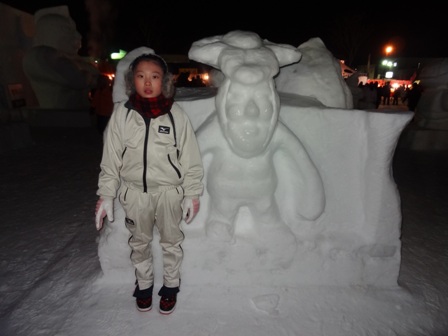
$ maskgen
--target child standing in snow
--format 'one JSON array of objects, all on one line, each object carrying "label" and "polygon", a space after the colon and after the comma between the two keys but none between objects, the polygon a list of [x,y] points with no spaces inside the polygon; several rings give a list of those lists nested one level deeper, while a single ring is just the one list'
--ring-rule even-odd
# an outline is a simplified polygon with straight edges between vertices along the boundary
[{"label": "child standing in snow", "polygon": [[180,289],[180,268],[183,257],[182,243],[185,237],[180,227],[182,218],[189,224],[199,209],[199,198],[203,190],[203,166],[194,130],[187,115],[173,99],[175,87],[166,63],[162,58],[154,54],[143,54],[135,59],[130,65],[125,78],[129,99],[116,105],[105,132],[103,152],[97,195],[100,196],[96,206],[96,226],[98,231],[102,229],[104,217],[113,222],[113,200],[117,196],[126,214],[126,226],[130,233],[131,260],[135,268],[136,286],[134,293],[138,311],[151,311],[154,282],[153,257],[151,243],[153,239],[154,225],[159,230],[163,259],[163,285],[158,293],[161,297],[159,310],[163,314],[169,314],[175,309],[177,294]]}]

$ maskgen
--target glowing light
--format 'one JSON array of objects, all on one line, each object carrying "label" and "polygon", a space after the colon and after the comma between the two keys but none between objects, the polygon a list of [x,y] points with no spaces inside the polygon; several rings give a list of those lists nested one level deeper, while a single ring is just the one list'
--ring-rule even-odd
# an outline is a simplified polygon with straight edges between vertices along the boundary
[{"label": "glowing light", "polygon": [[385,66],[391,67],[395,67],[397,66],[397,62],[394,62],[386,59],[382,61],[382,65]]},{"label": "glowing light", "polygon": [[126,51],[120,49],[118,53],[111,53],[111,59],[115,60],[119,60],[123,58],[127,53]]},{"label": "glowing light", "polygon": [[385,47],[385,52],[387,56],[394,50],[393,46],[389,45]]}]

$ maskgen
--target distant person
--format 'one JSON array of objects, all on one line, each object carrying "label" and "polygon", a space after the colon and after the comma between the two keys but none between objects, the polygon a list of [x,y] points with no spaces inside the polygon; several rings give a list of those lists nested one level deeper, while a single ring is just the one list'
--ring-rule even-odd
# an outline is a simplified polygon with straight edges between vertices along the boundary
[{"label": "distant person", "polygon": [[419,84],[416,82],[412,84],[412,87],[408,93],[408,97],[407,99],[408,103],[407,105],[409,110],[411,111],[415,111],[418,103],[420,99],[422,92],[422,91]]},{"label": "distant person", "polygon": [[361,81],[357,84],[356,90],[352,89],[353,101],[353,108],[356,109],[363,109],[365,104],[364,90],[363,90],[365,86],[363,82]]},{"label": "distant person", "polygon": [[180,225],[183,218],[188,225],[199,210],[199,197],[203,191],[203,166],[195,132],[187,115],[173,99],[175,89],[166,62],[160,57],[154,54],[142,54],[133,60],[125,77],[129,95],[129,100],[117,103],[105,131],[103,153],[97,193],[100,197],[96,206],[96,226],[98,230],[102,229],[104,217],[113,222],[114,215],[113,210],[114,200],[117,196],[126,214],[125,224],[130,233],[129,244],[132,250],[131,259],[135,269],[136,283],[134,294],[138,311],[151,311],[154,282],[154,267],[152,247],[154,226],[158,228],[163,257],[163,285],[157,294],[161,295],[159,310],[161,314],[170,314],[175,308],[181,280],[180,269],[184,253],[181,246],[184,236]]},{"label": "distant person", "polygon": [[205,87],[205,85],[200,76],[201,75],[197,75],[193,78],[192,85],[192,86],[197,87]]},{"label": "distant person", "polygon": [[397,88],[393,91],[392,96],[392,105],[398,105],[399,99],[401,94],[399,90],[399,88]]},{"label": "distant person", "polygon": [[352,109],[356,109],[360,108],[360,101],[362,100],[363,96],[363,89],[362,91],[363,84],[361,81],[360,83],[357,75],[353,75],[345,79],[346,84],[350,91],[352,99]]},{"label": "distant person", "polygon": [[405,104],[408,98],[410,90],[410,87],[406,86],[408,87],[405,87],[402,99],[402,103]]},{"label": "distant person", "polygon": [[382,93],[381,91],[382,89],[377,81],[371,83],[373,83],[373,88],[375,88],[376,92],[376,98],[377,96],[376,104],[376,108],[377,110],[380,106],[381,105]]},{"label": "distant person", "polygon": [[101,75],[98,80],[97,88],[93,91],[91,105],[92,109],[96,116],[96,124],[98,132],[102,135],[106,127],[112,113],[114,105],[112,95],[112,82],[107,75]]},{"label": "distant person", "polygon": [[176,87],[188,87],[192,86],[190,81],[189,80],[190,72],[181,72],[178,76],[176,81],[175,84]]},{"label": "distant person", "polygon": [[397,89],[396,92],[397,90],[397,104],[400,103],[401,103],[402,105],[403,101],[405,94],[405,87],[404,85],[400,85]]},{"label": "distant person", "polygon": [[363,98],[361,106],[360,104],[360,109],[375,109],[377,108],[376,103],[377,105],[377,92],[376,83],[372,82],[371,82],[363,86]]},{"label": "distant person", "polygon": [[383,105],[390,105],[391,88],[390,83],[391,82],[386,82],[382,88],[382,92],[383,102],[382,100]]}]

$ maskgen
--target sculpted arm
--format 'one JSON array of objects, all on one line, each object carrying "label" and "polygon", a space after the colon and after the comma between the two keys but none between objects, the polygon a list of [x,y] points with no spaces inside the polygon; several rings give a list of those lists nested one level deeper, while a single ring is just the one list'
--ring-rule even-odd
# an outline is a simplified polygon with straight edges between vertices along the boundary
[{"label": "sculpted arm", "polygon": [[277,158],[279,161],[277,165],[281,169],[289,170],[280,175],[279,179],[286,175],[289,179],[284,183],[287,191],[293,193],[293,198],[296,202],[295,208],[296,214],[308,220],[315,220],[323,213],[325,206],[325,192],[323,182],[320,174],[315,164],[300,140],[283,124],[279,122],[277,130],[273,137],[273,141],[278,152]]}]

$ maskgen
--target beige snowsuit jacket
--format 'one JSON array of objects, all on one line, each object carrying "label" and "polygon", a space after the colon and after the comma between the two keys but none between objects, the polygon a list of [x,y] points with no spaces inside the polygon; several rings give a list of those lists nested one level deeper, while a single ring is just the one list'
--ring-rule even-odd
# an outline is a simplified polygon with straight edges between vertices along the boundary
[{"label": "beige snowsuit jacket", "polygon": [[125,101],[116,104],[105,134],[102,160],[98,186],[97,195],[115,198],[122,182],[134,189],[141,190],[142,192],[155,191],[160,187],[173,186],[181,186],[184,190],[184,197],[199,196],[203,193],[202,179],[204,172],[200,153],[194,130],[187,115],[176,102],[172,105],[171,112],[146,121],[138,112],[125,106]]}]

